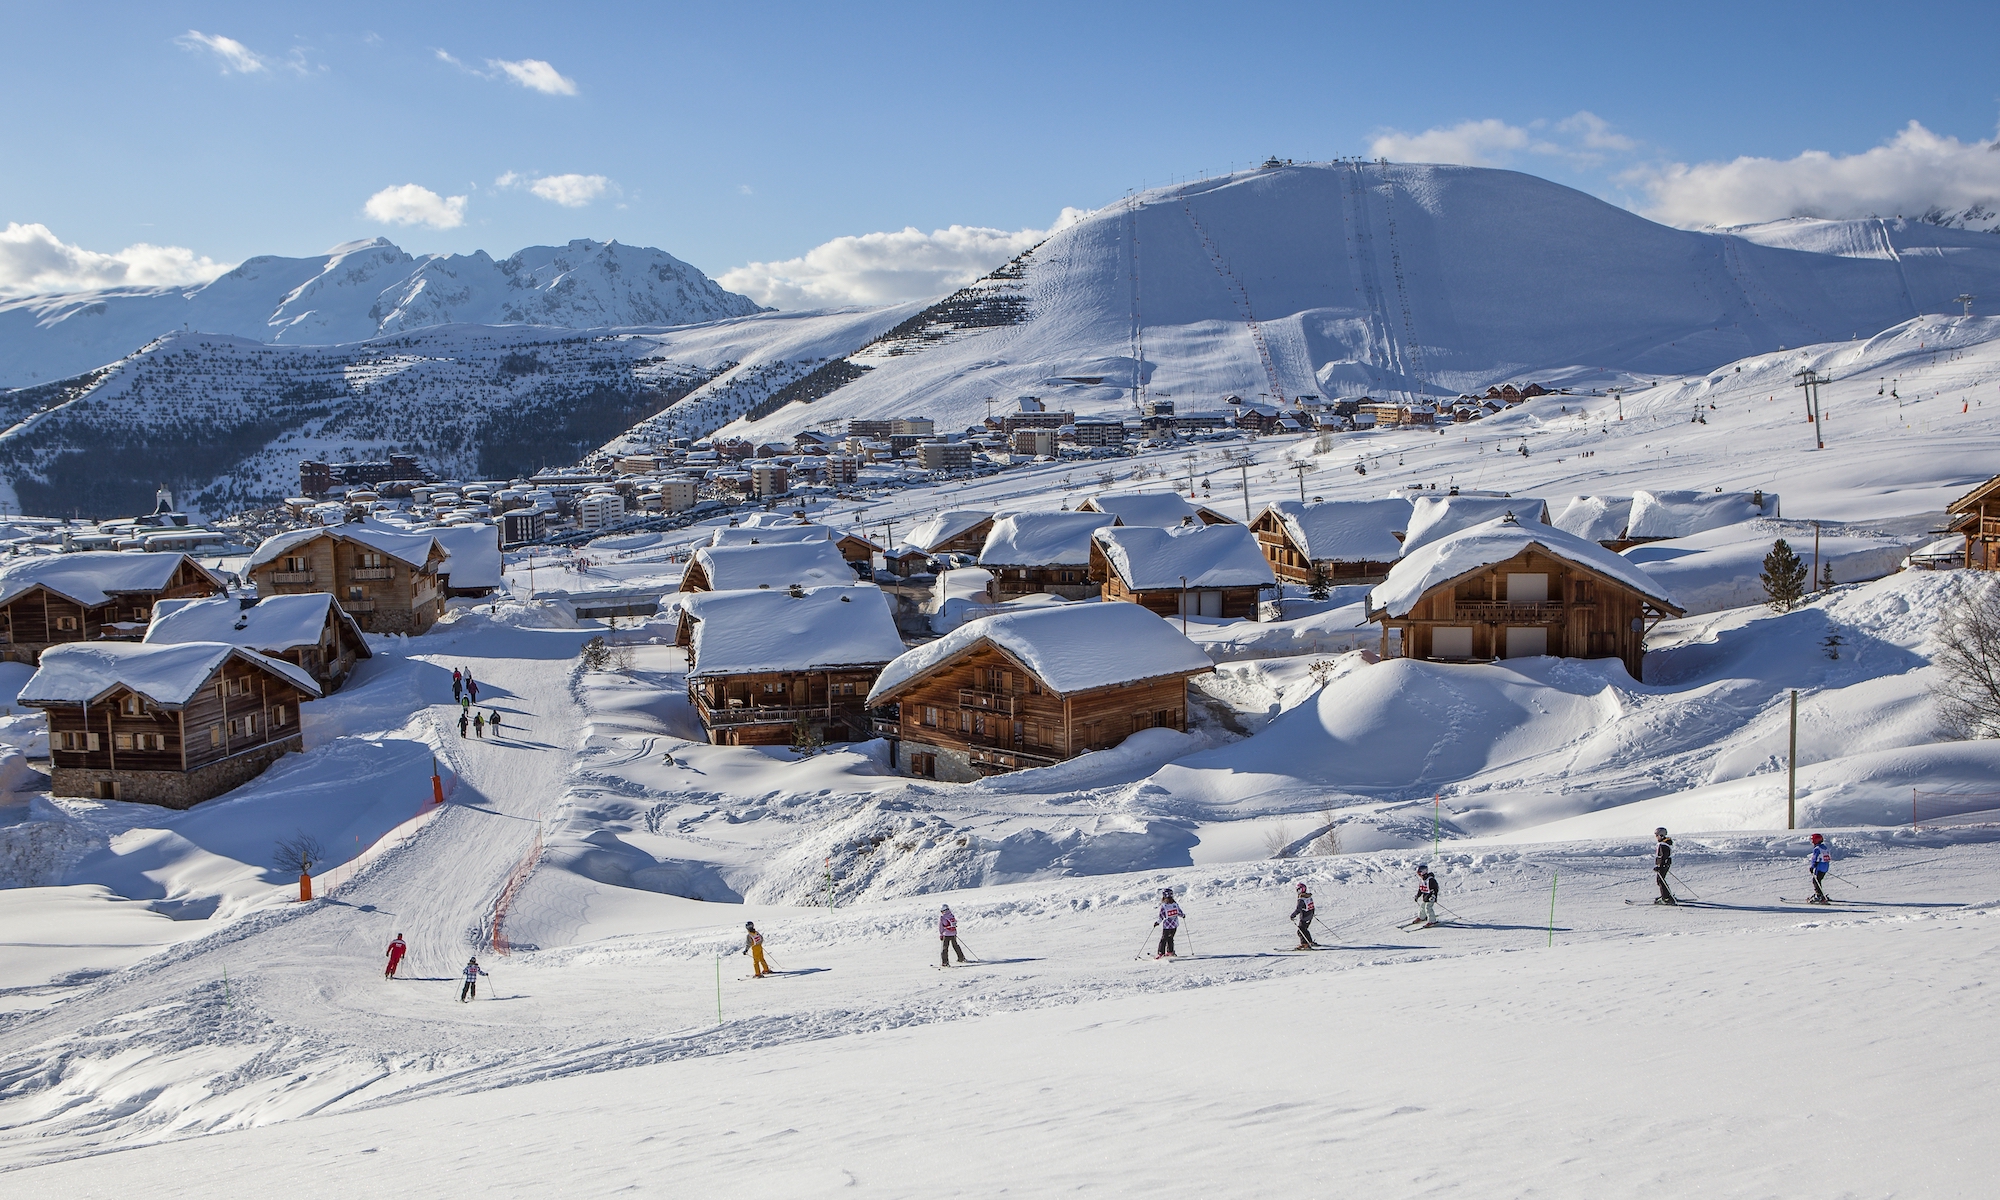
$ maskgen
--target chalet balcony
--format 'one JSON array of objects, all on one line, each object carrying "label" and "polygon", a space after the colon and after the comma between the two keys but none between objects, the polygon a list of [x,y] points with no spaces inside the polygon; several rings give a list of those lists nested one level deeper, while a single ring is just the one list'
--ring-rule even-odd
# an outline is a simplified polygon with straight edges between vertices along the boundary
[{"label": "chalet balcony", "polygon": [[372,567],[370,568],[355,568],[349,572],[349,577],[356,581],[386,581],[394,578],[394,567]]},{"label": "chalet balcony", "polygon": [[959,708],[972,710],[987,711],[1012,716],[1018,712],[1018,699],[1011,694],[973,689],[959,689]]},{"label": "chalet balcony", "polygon": [[371,600],[344,600],[339,602],[343,610],[350,614],[363,613],[371,613],[376,611],[376,603]]},{"label": "chalet balcony", "polygon": [[1454,616],[1434,618],[1439,621],[1466,620],[1499,624],[1557,624],[1565,621],[1567,609],[1595,607],[1589,604],[1567,605],[1560,602],[1540,602],[1470,601],[1461,600],[1454,603]]},{"label": "chalet balcony", "polygon": [[824,704],[802,707],[771,705],[735,705],[719,708],[697,701],[698,714],[707,728],[726,727],[759,724],[792,724],[802,717],[810,721],[823,721],[840,714],[840,705],[830,709]]},{"label": "chalet balcony", "polygon": [[1024,750],[976,744],[968,746],[968,758],[972,764],[1010,769],[1021,769],[1054,765],[1061,760],[1055,757]]},{"label": "chalet balcony", "polygon": [[291,572],[273,572],[268,577],[271,583],[275,585],[310,584],[314,582],[316,576],[312,570]]}]

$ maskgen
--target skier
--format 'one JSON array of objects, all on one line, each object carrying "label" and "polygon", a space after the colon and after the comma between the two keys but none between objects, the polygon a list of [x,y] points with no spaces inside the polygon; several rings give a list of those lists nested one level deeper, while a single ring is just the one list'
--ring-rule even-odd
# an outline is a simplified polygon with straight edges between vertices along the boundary
[{"label": "skier", "polygon": [[1439,881],[1427,865],[1420,864],[1416,869],[1418,880],[1418,887],[1415,897],[1418,907],[1418,916],[1411,924],[1422,929],[1439,925],[1435,915],[1435,905],[1440,889]]},{"label": "skier", "polygon": [[1665,827],[1659,827],[1655,829],[1656,849],[1654,864],[1654,872],[1660,896],[1653,903],[1667,905],[1674,905],[1678,903],[1668,887],[1667,880],[1672,864],[1672,841]]},{"label": "skier", "polygon": [[753,959],[754,977],[760,978],[772,972],[765,958],[763,947],[764,937],[756,930],[753,922],[746,922],[746,936],[744,953],[751,955]]},{"label": "skier", "polygon": [[1163,891],[1155,925],[1162,930],[1155,958],[1176,957],[1174,943],[1178,926],[1185,914],[1175,900],[1172,890],[1167,889]]},{"label": "skier", "polygon": [[483,713],[476,713],[473,718],[473,727],[477,738],[484,739],[486,723]]},{"label": "skier", "polygon": [[480,967],[475,956],[470,958],[463,971],[464,981],[459,998],[460,1002],[466,1002],[477,997],[477,977],[489,974]]},{"label": "skier", "polygon": [[1823,888],[1825,876],[1830,871],[1831,857],[1830,846],[1819,832],[1811,835],[1811,853],[1809,864],[1814,892],[1814,897],[1808,902],[1823,905],[1831,903]]},{"label": "skier", "polygon": [[399,932],[386,950],[387,966],[385,972],[385,978],[394,979],[400,963],[407,951],[407,947],[403,935]]},{"label": "skier", "polygon": [[500,735],[501,721],[500,715],[497,710],[489,709],[487,717],[488,723],[496,737]]},{"label": "skier", "polygon": [[942,907],[939,919],[939,934],[941,941],[941,966],[948,967],[950,962],[950,954],[956,951],[960,964],[966,963],[966,956],[957,939],[957,925],[955,916],[947,904]]},{"label": "skier", "polygon": [[462,739],[466,736],[469,724],[468,718],[462,708],[460,719],[458,721],[458,729],[459,737]]},{"label": "skier", "polygon": [[1310,925],[1314,917],[1314,900],[1306,884],[1302,882],[1296,885],[1297,900],[1294,909],[1290,915],[1298,930],[1299,940],[1299,949],[1311,949],[1317,946],[1310,934]]}]

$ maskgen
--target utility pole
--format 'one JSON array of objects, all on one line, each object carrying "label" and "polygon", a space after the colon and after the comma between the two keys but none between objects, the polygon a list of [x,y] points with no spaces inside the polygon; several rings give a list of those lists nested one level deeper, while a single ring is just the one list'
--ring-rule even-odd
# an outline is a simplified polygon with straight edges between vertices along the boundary
[{"label": "utility pole", "polygon": [[1813,561],[1814,585],[1814,591],[1822,590],[1819,581],[1821,577],[1820,558],[1821,522],[1815,519],[1814,523],[1815,533]]},{"label": "utility pole", "polygon": [[1795,689],[1790,692],[1791,715],[1790,726],[1790,743],[1787,762],[1788,768],[1788,830],[1796,828],[1796,758],[1798,715],[1798,693]]},{"label": "utility pole", "polygon": [[1608,393],[1614,396],[1617,402],[1617,420],[1622,423],[1623,419],[1622,406],[1622,397],[1623,393],[1626,389],[1622,386],[1611,386],[1606,389]]},{"label": "utility pole", "polygon": [[1184,638],[1188,633],[1187,615],[1187,576],[1179,576],[1181,585],[1179,605]]},{"label": "utility pole", "polygon": [[1816,449],[1824,450],[1823,425],[1820,406],[1819,387],[1833,380],[1811,368],[1805,368],[1793,376],[1799,380],[1795,387],[1806,389],[1809,422],[1815,425]]},{"label": "utility pole", "polygon": [[1291,468],[1298,475],[1301,505],[1306,502],[1305,476],[1312,469],[1310,463],[1295,463]]},{"label": "utility pole", "polygon": [[1255,463],[1246,458],[1239,461],[1239,468],[1241,472],[1246,525],[1254,519],[1251,512],[1250,494],[1248,489],[1247,474],[1248,467]]}]

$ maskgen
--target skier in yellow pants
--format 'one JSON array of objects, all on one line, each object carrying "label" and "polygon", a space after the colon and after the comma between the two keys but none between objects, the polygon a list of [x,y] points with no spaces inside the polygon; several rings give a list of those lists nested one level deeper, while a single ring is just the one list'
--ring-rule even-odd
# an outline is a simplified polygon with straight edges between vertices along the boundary
[{"label": "skier in yellow pants", "polygon": [[751,955],[753,959],[754,976],[760,978],[765,975],[773,973],[765,958],[763,947],[763,936],[756,930],[753,922],[746,922],[746,936],[744,953]]}]

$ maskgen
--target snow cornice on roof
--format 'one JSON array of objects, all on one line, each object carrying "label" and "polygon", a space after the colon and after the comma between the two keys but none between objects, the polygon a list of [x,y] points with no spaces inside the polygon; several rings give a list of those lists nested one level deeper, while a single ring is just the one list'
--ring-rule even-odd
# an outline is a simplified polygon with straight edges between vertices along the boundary
[{"label": "snow cornice on roof", "polygon": [[43,652],[39,668],[20,692],[19,703],[35,707],[94,704],[121,689],[135,692],[157,707],[172,711],[185,706],[206,682],[228,659],[237,658],[286,680],[315,699],[323,694],[317,683],[300,668],[239,646],[214,642],[159,644],[120,642],[78,642],[54,646]]},{"label": "snow cornice on roof", "polygon": [[1169,622],[1137,604],[1103,602],[1071,604],[1003,613],[975,619],[940,638],[901,655],[884,670],[866,702],[871,706],[883,703],[978,646],[986,645],[1007,655],[1057,696],[1213,671],[1211,660]]}]

